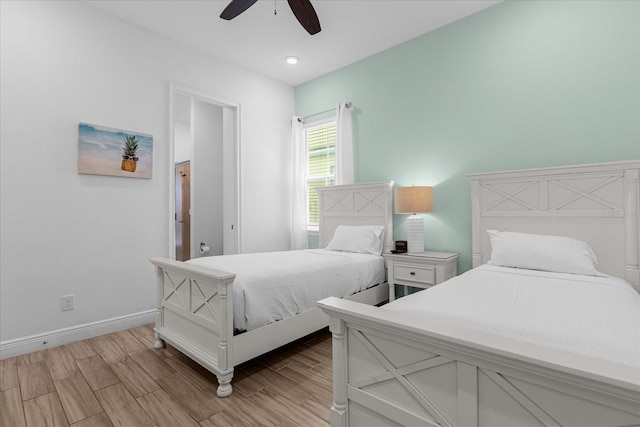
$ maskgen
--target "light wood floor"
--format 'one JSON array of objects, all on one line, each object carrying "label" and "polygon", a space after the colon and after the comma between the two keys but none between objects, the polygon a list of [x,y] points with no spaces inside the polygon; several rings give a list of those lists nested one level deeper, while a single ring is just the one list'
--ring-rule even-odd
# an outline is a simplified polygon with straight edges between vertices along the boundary
[{"label": "light wood floor", "polygon": [[252,426],[329,426],[329,407],[332,403],[331,342],[330,332],[324,330],[235,368],[232,384],[235,390],[229,398],[218,398],[216,394],[217,380],[213,375],[170,346],[165,349],[154,349],[153,325],[145,325],[110,334],[0,361],[0,427],[72,426],[76,427],[103,426],[175,426],[179,427]]}]

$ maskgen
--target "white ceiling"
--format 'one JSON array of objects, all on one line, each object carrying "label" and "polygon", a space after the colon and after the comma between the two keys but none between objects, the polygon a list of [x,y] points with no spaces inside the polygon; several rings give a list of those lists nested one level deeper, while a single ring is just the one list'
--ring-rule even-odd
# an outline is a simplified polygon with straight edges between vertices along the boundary
[{"label": "white ceiling", "polygon": [[[501,0],[311,0],[321,23],[322,31],[312,37],[301,27],[285,0],[260,0],[242,14],[229,22],[218,17],[230,0],[86,0],[90,4],[122,19],[290,85],[295,86],[345,66],[465,17],[501,2]],[[297,56],[300,62],[293,66],[285,63],[285,56]]]}]

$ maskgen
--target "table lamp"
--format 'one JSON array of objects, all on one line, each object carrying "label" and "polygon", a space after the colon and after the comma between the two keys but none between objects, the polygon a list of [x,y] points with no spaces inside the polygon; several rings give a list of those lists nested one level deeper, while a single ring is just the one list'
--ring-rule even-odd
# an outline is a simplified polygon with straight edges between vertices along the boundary
[{"label": "table lamp", "polygon": [[433,211],[433,187],[425,186],[399,187],[395,192],[395,212],[398,214],[411,214],[406,221],[407,233],[407,251],[410,253],[420,253],[424,252],[424,219],[417,213],[425,213]]}]

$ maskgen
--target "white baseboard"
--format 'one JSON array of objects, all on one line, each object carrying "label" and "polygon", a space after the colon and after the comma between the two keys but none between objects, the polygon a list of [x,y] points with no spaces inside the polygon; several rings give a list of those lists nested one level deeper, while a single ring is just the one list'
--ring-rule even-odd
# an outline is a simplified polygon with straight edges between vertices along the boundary
[{"label": "white baseboard", "polygon": [[43,333],[0,342],[0,360],[15,356],[49,348],[89,338],[145,324],[154,322],[156,309],[146,311],[118,317]]}]

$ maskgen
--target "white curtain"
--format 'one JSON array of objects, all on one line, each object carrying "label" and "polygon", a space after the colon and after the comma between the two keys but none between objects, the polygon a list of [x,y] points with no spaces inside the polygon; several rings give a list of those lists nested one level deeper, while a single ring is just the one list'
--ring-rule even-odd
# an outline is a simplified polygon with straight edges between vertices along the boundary
[{"label": "white curtain", "polygon": [[305,179],[306,171],[306,160],[304,126],[302,119],[296,116],[292,117],[292,151],[293,155],[292,162],[293,166],[292,181],[292,206],[290,239],[291,249],[296,250],[307,249],[308,245],[306,223],[307,216],[306,207]]},{"label": "white curtain", "polygon": [[336,164],[335,177],[335,185],[352,184],[355,182],[354,175],[353,145],[352,140],[352,117],[353,104],[350,102],[338,104],[336,114],[336,151],[335,160]]}]

